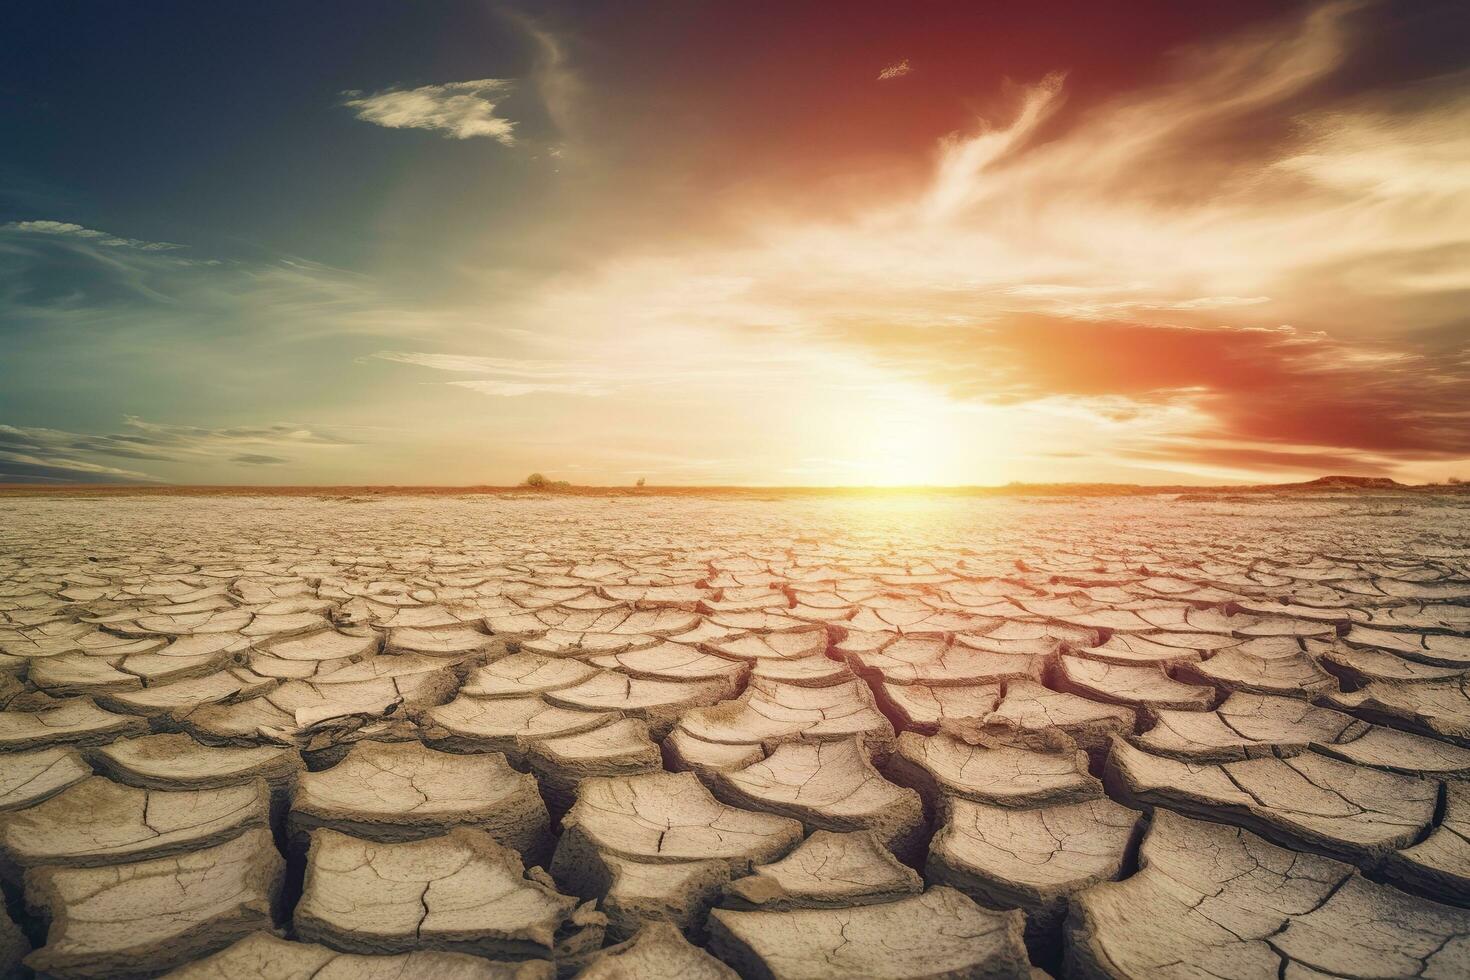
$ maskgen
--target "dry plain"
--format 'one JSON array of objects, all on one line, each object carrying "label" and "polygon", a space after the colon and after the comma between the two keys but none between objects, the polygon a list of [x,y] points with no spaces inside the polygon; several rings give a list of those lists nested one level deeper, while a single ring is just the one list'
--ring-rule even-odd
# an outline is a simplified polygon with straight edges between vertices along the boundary
[{"label": "dry plain", "polygon": [[1470,977],[1470,498],[1394,495],[1072,498],[335,494],[99,497],[21,495],[0,499],[0,864],[9,918],[0,920],[0,968],[57,977],[782,977],[1405,977]]}]

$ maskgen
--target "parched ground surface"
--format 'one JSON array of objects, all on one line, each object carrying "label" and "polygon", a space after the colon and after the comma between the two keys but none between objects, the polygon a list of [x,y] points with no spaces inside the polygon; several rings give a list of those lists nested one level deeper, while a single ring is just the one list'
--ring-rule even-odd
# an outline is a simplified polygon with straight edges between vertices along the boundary
[{"label": "parched ground surface", "polygon": [[10,497],[0,504],[0,974],[67,977],[836,978],[840,977],[1470,977],[1470,508],[1455,499],[1399,496],[1104,499],[378,496]]}]

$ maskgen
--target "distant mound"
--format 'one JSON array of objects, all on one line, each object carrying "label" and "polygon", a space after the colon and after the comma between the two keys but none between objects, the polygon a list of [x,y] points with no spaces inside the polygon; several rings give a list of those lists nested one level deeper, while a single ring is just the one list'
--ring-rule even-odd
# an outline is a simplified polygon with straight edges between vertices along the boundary
[{"label": "distant mound", "polygon": [[1284,490],[1293,489],[1316,490],[1389,490],[1406,489],[1405,485],[1386,477],[1365,477],[1345,475],[1329,475],[1314,480],[1297,483],[1278,485],[1273,489]]}]

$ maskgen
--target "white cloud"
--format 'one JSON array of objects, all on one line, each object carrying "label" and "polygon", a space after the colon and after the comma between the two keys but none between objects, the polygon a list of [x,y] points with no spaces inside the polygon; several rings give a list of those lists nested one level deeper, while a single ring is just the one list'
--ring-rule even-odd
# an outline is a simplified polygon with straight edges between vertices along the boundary
[{"label": "white cloud", "polygon": [[514,122],[496,115],[497,103],[513,86],[513,81],[502,79],[482,79],[405,89],[390,89],[374,93],[348,92],[344,105],[355,110],[357,118],[388,128],[410,128],[437,131],[456,139],[488,137],[508,146],[515,144]]},{"label": "white cloud", "polygon": [[883,81],[891,80],[902,77],[911,73],[912,69],[909,59],[904,59],[882,69],[878,75],[876,80]]}]

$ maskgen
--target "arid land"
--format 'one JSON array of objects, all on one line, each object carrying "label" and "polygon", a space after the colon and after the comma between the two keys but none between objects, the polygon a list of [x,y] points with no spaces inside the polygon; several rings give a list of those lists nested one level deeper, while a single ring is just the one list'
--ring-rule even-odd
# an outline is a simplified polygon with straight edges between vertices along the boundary
[{"label": "arid land", "polygon": [[1460,487],[1409,488],[1332,480],[1317,485],[1052,492],[1012,488],[922,492],[650,488],[6,488],[0,503],[0,806],[0,968],[58,977],[420,976],[463,977],[1015,977],[1453,977],[1470,975],[1470,506]]}]

